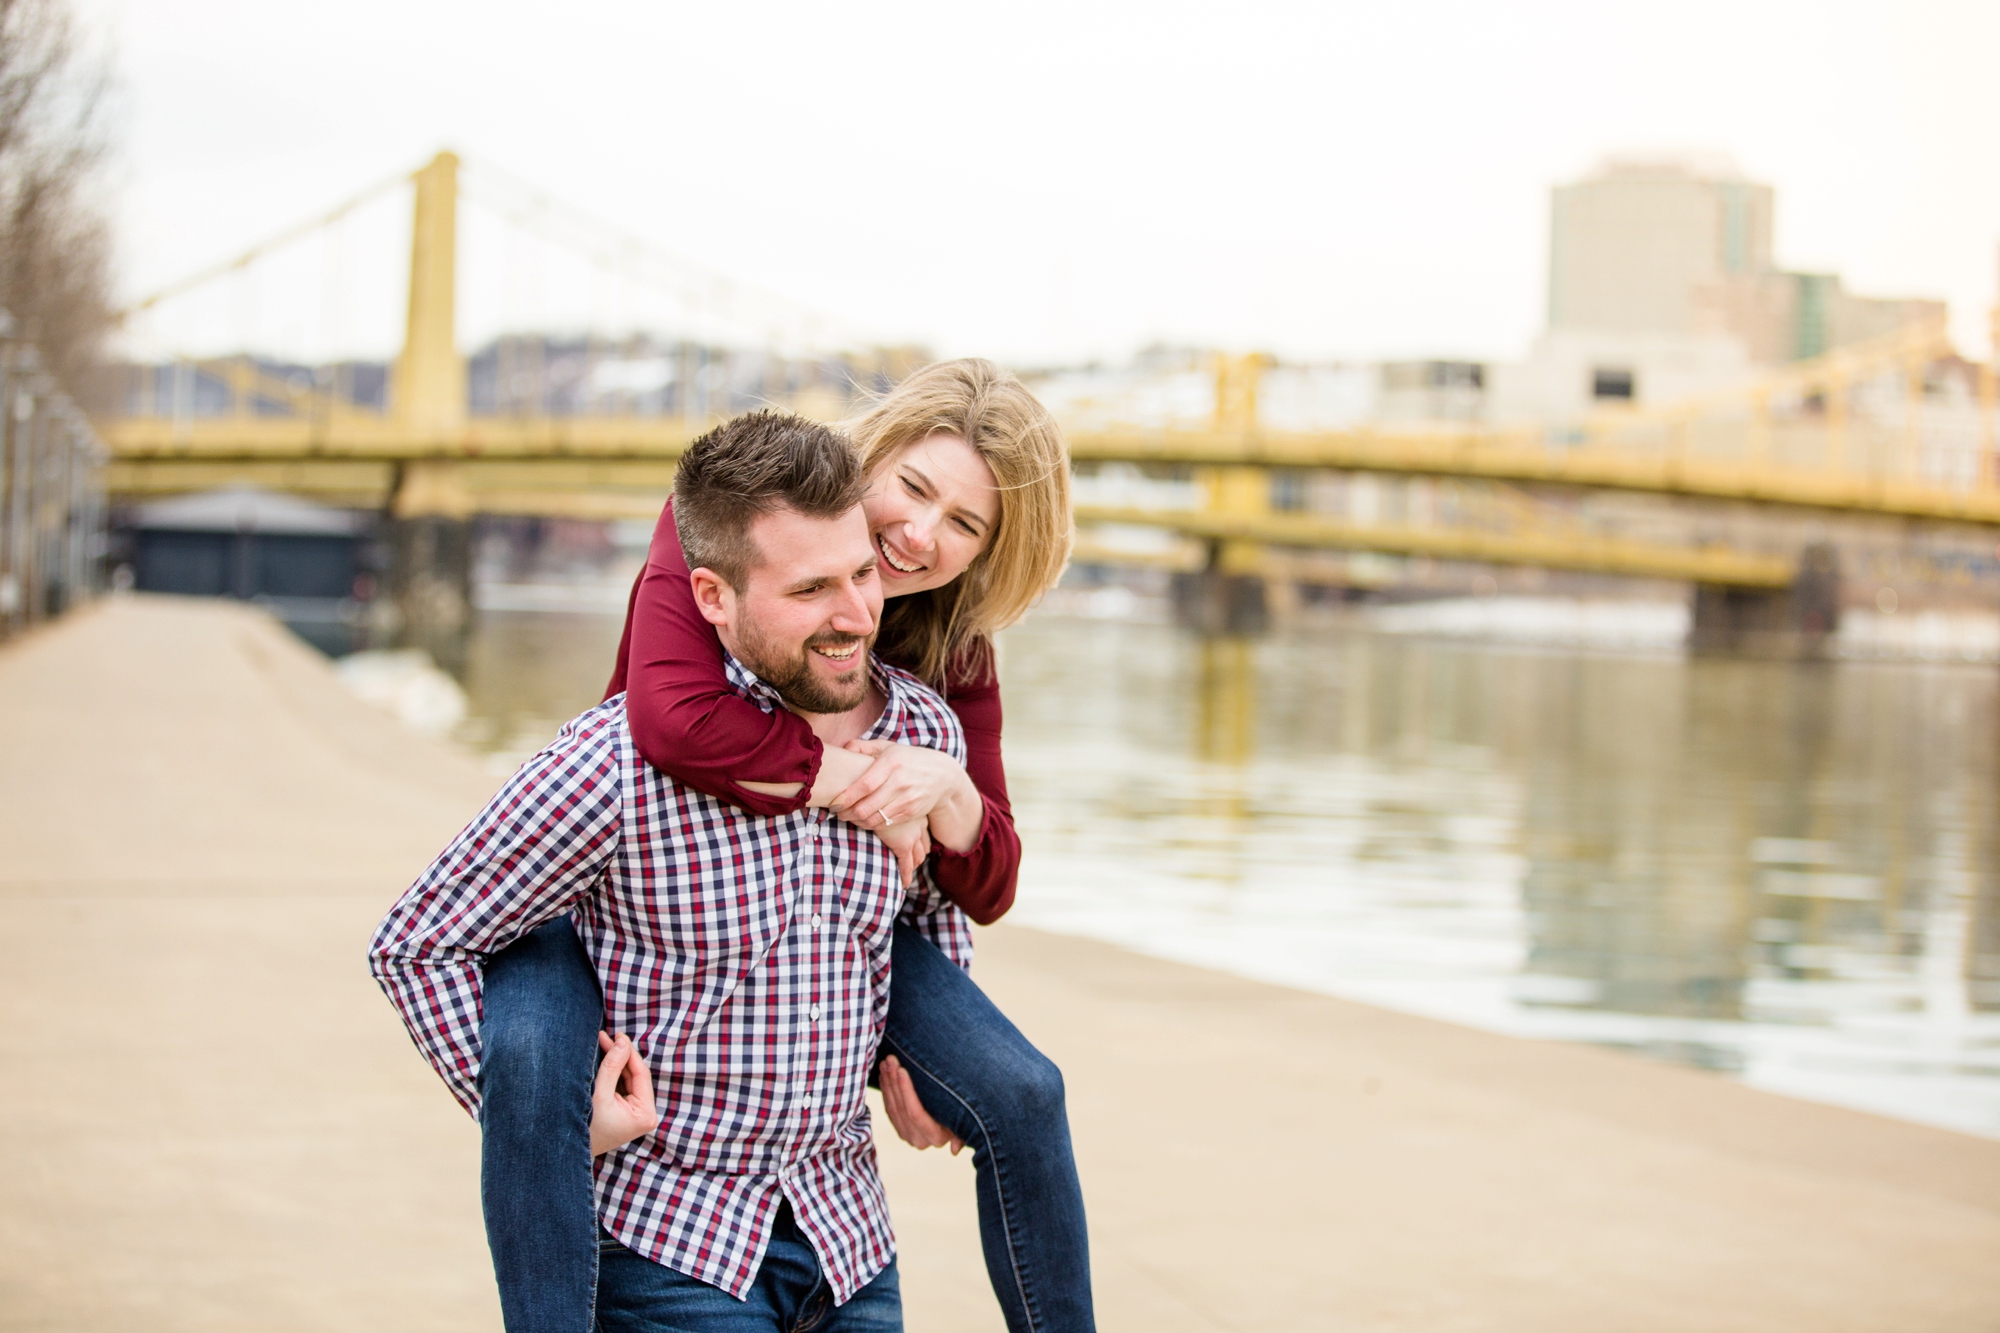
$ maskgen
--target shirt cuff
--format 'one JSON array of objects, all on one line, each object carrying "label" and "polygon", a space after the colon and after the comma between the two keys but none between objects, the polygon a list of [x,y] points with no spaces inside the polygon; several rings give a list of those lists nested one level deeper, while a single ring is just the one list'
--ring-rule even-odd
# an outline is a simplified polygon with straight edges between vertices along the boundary
[{"label": "shirt cuff", "polygon": [[964,863],[981,857],[987,852],[994,837],[994,825],[999,816],[991,801],[983,801],[982,821],[975,841],[964,852],[934,843],[932,847],[932,856],[946,863]]},{"label": "shirt cuff", "polygon": [[811,738],[813,749],[803,763],[804,773],[803,780],[791,779],[799,782],[799,791],[792,797],[782,797],[745,788],[739,779],[728,778],[728,786],[734,799],[731,803],[764,817],[779,817],[795,813],[807,807],[822,765],[824,749],[816,736]]}]

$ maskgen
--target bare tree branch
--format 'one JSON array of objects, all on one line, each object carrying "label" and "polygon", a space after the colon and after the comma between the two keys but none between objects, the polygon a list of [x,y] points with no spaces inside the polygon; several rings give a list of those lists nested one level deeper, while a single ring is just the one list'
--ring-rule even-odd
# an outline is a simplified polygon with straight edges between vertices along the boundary
[{"label": "bare tree branch", "polygon": [[108,150],[104,111],[109,81],[105,72],[80,57],[74,21],[65,0],[0,0],[0,304],[14,315],[18,331],[37,345],[46,366],[73,393],[80,393],[115,321],[110,288],[111,239],[108,225],[90,192]]}]

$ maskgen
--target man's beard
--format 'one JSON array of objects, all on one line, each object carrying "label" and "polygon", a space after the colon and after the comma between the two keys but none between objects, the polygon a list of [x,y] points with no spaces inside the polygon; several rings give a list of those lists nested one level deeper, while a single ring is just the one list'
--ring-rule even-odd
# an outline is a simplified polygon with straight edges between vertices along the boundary
[{"label": "man's beard", "polygon": [[[744,625],[738,636],[739,660],[761,680],[775,690],[785,703],[799,712],[818,714],[844,713],[859,706],[866,699],[871,680],[867,664],[874,637],[824,631],[809,638],[790,656],[764,638],[755,625]],[[809,655],[816,648],[840,649],[852,644],[861,645],[855,656],[856,669],[844,684],[825,680],[815,675]]]}]

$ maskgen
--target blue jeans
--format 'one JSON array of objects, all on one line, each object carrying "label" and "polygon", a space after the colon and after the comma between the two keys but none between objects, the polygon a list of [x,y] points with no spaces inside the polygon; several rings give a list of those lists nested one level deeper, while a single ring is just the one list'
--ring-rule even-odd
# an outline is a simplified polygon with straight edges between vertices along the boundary
[{"label": "blue jeans", "polygon": [[598,1327],[604,1333],[903,1333],[898,1275],[894,1261],[843,1304],[835,1306],[814,1252],[786,1204],[778,1214],[755,1281],[744,1300],[637,1254],[608,1234],[599,1232]]},{"label": "blue jeans", "polygon": [[[598,1239],[587,1125],[603,1007],[595,973],[567,918],[545,925],[490,959],[485,970],[481,1073],[482,1197],[507,1333],[591,1333],[598,1281]],[[973,1150],[984,1258],[1010,1333],[1092,1333],[1094,1326],[1084,1208],[1070,1143],[1060,1071],[1031,1045],[966,975],[915,930],[899,924],[894,936],[890,1008],[883,1048],[905,1065],[927,1110]]]},{"label": "blue jeans", "polygon": [[490,959],[484,973],[479,1083],[482,1138],[481,1198],[507,1333],[592,1333],[598,1274],[598,1229],[588,1127],[603,1010],[598,978],[568,918],[545,924]]}]

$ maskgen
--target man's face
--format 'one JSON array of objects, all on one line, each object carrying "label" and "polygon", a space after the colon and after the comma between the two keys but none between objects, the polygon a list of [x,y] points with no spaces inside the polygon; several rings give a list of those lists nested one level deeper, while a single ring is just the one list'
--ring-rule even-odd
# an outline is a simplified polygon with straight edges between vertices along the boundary
[{"label": "man's face", "polygon": [[869,690],[869,653],[883,602],[876,557],[863,510],[858,506],[836,519],[816,519],[785,508],[757,517],[749,533],[761,560],[749,573],[741,594],[723,584],[718,590],[720,618],[711,614],[725,647],[796,710],[811,713],[841,713],[861,705]]}]

